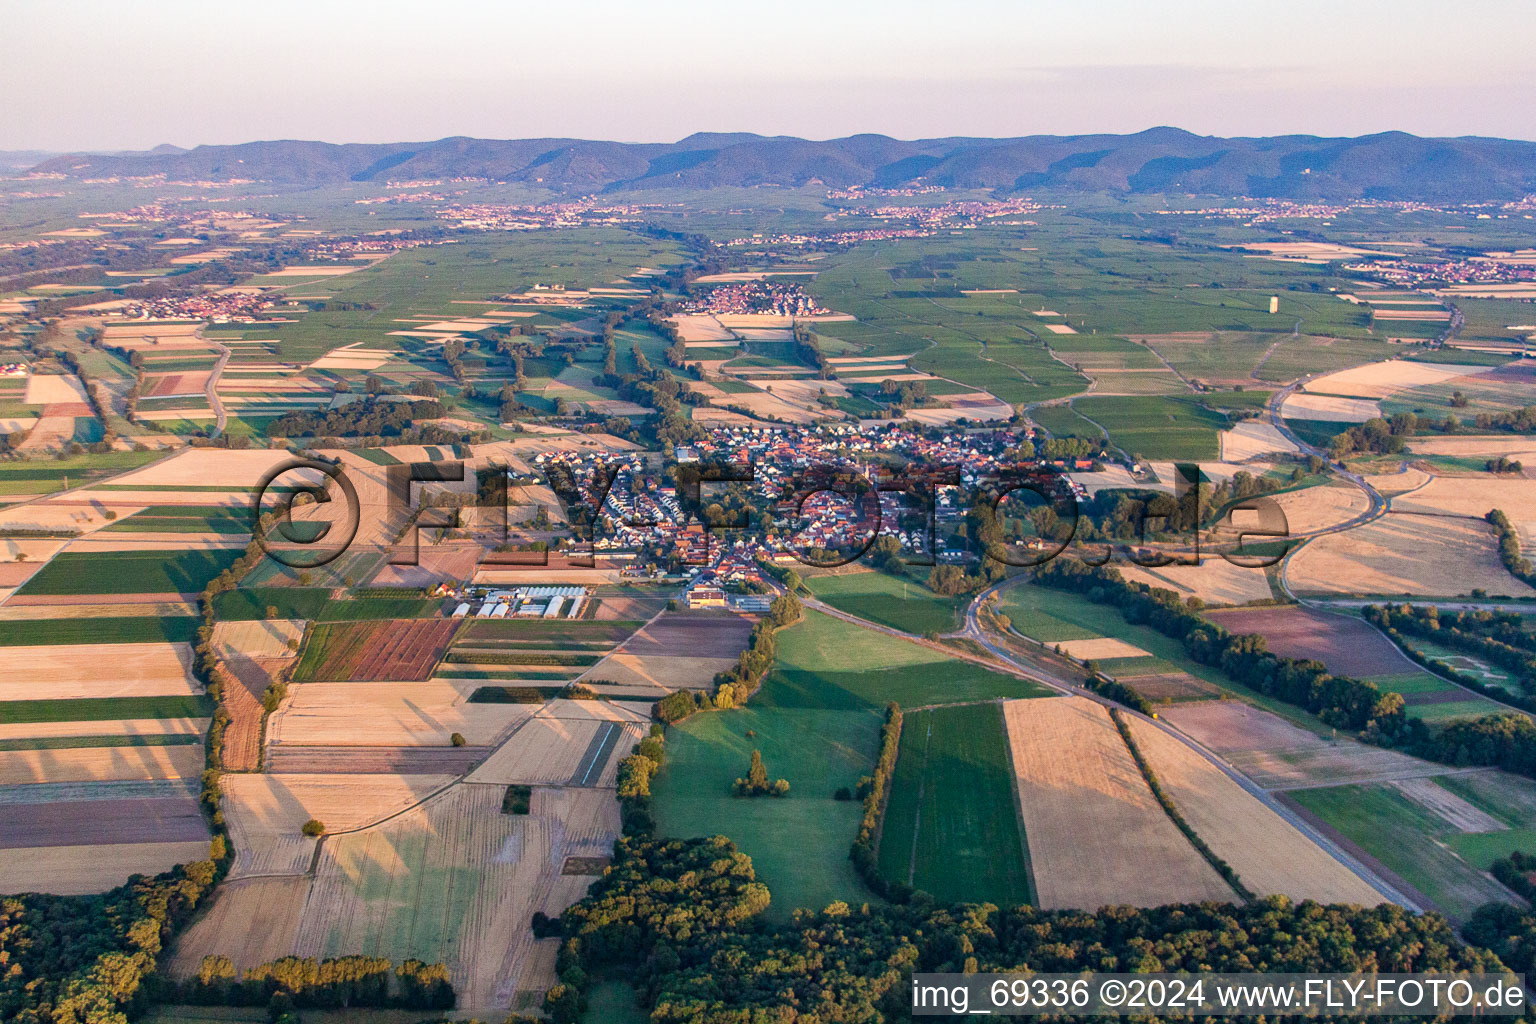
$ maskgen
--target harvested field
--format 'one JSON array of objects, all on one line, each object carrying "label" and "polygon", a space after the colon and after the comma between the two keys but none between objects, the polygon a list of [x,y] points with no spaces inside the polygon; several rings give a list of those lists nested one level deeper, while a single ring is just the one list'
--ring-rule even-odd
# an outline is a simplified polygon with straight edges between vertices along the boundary
[{"label": "harvested field", "polygon": [[167,718],[67,721],[21,722],[0,722],[0,740],[39,739],[67,737],[122,736],[165,737],[170,736],[201,737],[206,730],[210,720],[206,718],[173,717]]},{"label": "harvested field", "polygon": [[294,674],[295,681],[400,680],[426,680],[441,658],[459,623],[453,620],[380,620],[382,621],[328,623],[315,626]]},{"label": "harvested field", "polygon": [[376,747],[447,746],[454,732],[463,735],[471,746],[493,746],[534,710],[530,705],[465,703],[475,684],[431,681],[403,683],[298,683],[290,685],[287,699],[267,720],[267,742],[274,745],[363,746]]},{"label": "harvested field", "polygon": [[1522,546],[1536,546],[1536,480],[1517,476],[1480,474],[1466,477],[1437,477],[1413,492],[1394,499],[1390,505],[1392,512],[1417,512],[1429,515],[1449,515],[1481,520],[1491,509],[1498,508],[1505,512],[1519,531]]},{"label": "harvested field", "polygon": [[471,770],[490,753],[491,748],[482,746],[445,747],[395,746],[273,746],[268,748],[265,769],[270,772],[282,774],[342,773],[349,774],[416,775],[435,774],[463,775]]},{"label": "harvested field", "polygon": [[1076,697],[1007,701],[1004,709],[1038,902],[1042,909],[1094,909],[1106,905],[1160,906],[1168,903],[1234,899],[1233,891],[1180,832],[1156,801],[1106,710],[1094,701]]},{"label": "harvested field", "polygon": [[234,681],[223,694],[223,704],[230,717],[224,732],[223,760],[226,770],[238,772],[258,770],[261,764],[262,720],[265,713],[262,700],[267,689],[290,662],[286,660],[254,659],[234,655],[223,662]]},{"label": "harvested field", "polygon": [[236,774],[224,776],[222,805],[237,855],[230,877],[273,874],[302,874],[308,870],[317,841],[301,834],[302,824],[312,818],[320,820],[331,833],[361,829],[413,806],[451,782],[451,776],[309,775]]},{"label": "harvested field", "polygon": [[1281,407],[1282,416],[1287,419],[1345,423],[1362,423],[1382,415],[1379,403],[1373,400],[1349,398],[1300,392],[1295,392],[1285,399]]},{"label": "harvested field", "polygon": [[116,845],[158,842],[208,842],[211,837],[196,799],[188,794],[177,798],[94,800],[18,804],[5,807],[6,828],[0,834],[0,848],[8,849],[87,845]]},{"label": "harvested field", "polygon": [[1231,865],[1246,886],[1257,895],[1284,894],[1297,901],[1311,899],[1324,903],[1350,903],[1371,906],[1384,901],[1380,893],[1192,749],[1146,720],[1131,718],[1130,729],[1138,747],[1179,812],[1216,855]]},{"label": "harvested field", "polygon": [[1419,668],[1378,630],[1360,619],[1295,606],[1209,613],[1208,617],[1234,634],[1256,634],[1264,636],[1268,650],[1285,657],[1323,661],[1331,673],[1359,678],[1414,672]]},{"label": "harvested field", "polygon": [[1494,435],[1426,437],[1409,439],[1408,446],[1410,451],[1419,454],[1467,458],[1485,458],[1506,455],[1517,460],[1524,456],[1536,461],[1536,438],[1502,434]]},{"label": "harvested field", "polygon": [[142,397],[147,398],[178,397],[190,395],[200,395],[205,392],[211,375],[210,371],[175,373],[148,378],[149,387]]},{"label": "harvested field", "polygon": [[[1456,379],[1489,371],[1494,368],[1455,364],[1441,364],[1401,360],[1393,360],[1360,366],[1319,377],[1305,385],[1307,391],[1317,394],[1379,399],[1408,388],[1445,383]],[[1377,317],[1391,314],[1378,311]],[[1422,315],[1414,313],[1414,319]]]},{"label": "harvested field", "polygon": [[1220,434],[1220,458],[1222,462],[1236,463],[1280,453],[1294,453],[1299,449],[1267,420],[1249,419]]},{"label": "harvested field", "polygon": [[1461,596],[1479,588],[1494,596],[1536,597],[1536,590],[1509,574],[1500,561],[1491,526],[1475,520],[1390,513],[1366,525],[1314,539],[1291,556],[1286,567],[1287,581],[1296,592],[1319,594],[1410,596]]},{"label": "harvested field", "polygon": [[[5,649],[6,679],[0,682],[0,700],[85,698],[200,694],[202,687],[191,674],[192,655],[190,645],[181,643],[134,643],[130,644],[95,644],[10,647]],[[104,665],[111,665],[111,672],[103,672]]]},{"label": "harvested field", "polygon": [[195,977],[205,955],[226,955],[238,970],[242,971],[291,954],[305,901],[310,889],[310,878],[301,876],[234,879],[218,886],[211,903],[176,941],[167,964],[170,975],[179,981]]},{"label": "harvested field", "polygon": [[1349,485],[1324,485],[1284,493],[1273,497],[1285,514],[1291,536],[1302,536],[1345,523],[1366,512],[1369,506],[1367,497],[1359,488]]},{"label": "harvested field", "polygon": [[33,374],[28,379],[23,403],[29,405],[75,404],[88,404],[89,400],[84,387],[74,374]]},{"label": "harvested field", "polygon": [[1131,658],[1148,657],[1150,653],[1127,642],[1113,638],[1092,638],[1059,642],[1056,646],[1069,657],[1081,660],[1100,660],[1118,658]]},{"label": "harvested field", "polygon": [[268,619],[262,620],[217,623],[214,629],[213,642],[217,654],[224,658],[241,657],[263,659],[289,659],[296,656],[296,651],[287,645],[303,640],[304,622],[300,620]]},{"label": "harvested field", "polygon": [[209,843],[181,841],[110,845],[69,846],[0,850],[0,878],[8,892],[44,892],[62,895],[79,895],[102,892],[121,885],[133,874],[155,875],[176,865],[208,858]]},{"label": "harvested field", "polygon": [[1172,565],[1148,569],[1130,563],[1117,566],[1127,580],[1174,591],[1184,598],[1197,597],[1209,606],[1240,605],[1273,597],[1264,570],[1234,565],[1224,558],[1206,556],[1199,565]]},{"label": "harvested field", "polygon": [[1445,772],[1446,768],[1347,738],[1326,739],[1303,730],[1270,713],[1233,700],[1181,704],[1159,711],[1159,716],[1218,754],[1264,788],[1272,790],[1430,776]]},{"label": "harvested field", "polygon": [[502,746],[467,778],[467,782],[482,783],[601,787],[614,787],[618,763],[646,733],[643,722],[589,717],[560,717],[558,703],[524,720]]},{"label": "harvested field", "polygon": [[[252,449],[238,450],[211,448],[192,448],[173,457],[117,478],[112,483],[129,489],[133,486],[183,486],[194,488],[225,486],[242,491],[255,487],[268,472],[291,461],[293,456],[285,450]],[[284,483],[299,479],[299,473],[284,475]]]},{"label": "harvested field", "polygon": [[198,745],[65,748],[11,751],[0,751],[0,785],[125,780],[142,780],[192,778],[200,777],[204,764],[204,750]]},{"label": "harvested field", "polygon": [[296,954],[320,957],[360,952],[397,961],[410,957],[448,964],[460,1009],[508,1009],[519,991],[542,991],[554,982],[550,960],[537,956],[529,922],[535,910],[555,915],[584,895],[593,878],[561,873],[567,858],[607,856],[619,831],[618,808],[610,793],[599,790],[535,790],[529,816],[500,814],[503,786],[457,785],[409,813],[377,827],[325,841],[298,932]]}]

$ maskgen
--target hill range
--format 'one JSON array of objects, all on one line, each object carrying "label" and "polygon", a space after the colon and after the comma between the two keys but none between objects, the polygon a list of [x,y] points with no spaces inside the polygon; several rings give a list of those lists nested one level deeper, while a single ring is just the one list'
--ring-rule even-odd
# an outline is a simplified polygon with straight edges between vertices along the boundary
[{"label": "hill range", "polygon": [[771,186],[896,187],[920,183],[1008,192],[1052,187],[1114,193],[1178,192],[1310,200],[1477,201],[1512,198],[1536,191],[1536,143],[1479,137],[1422,138],[1397,131],[1349,139],[1298,135],[1263,138],[1217,138],[1162,126],[1132,135],[1033,136],[1003,139],[958,137],[905,141],[871,133],[823,141],[738,133],[699,133],[675,143],[627,143],[565,139],[492,140],[456,137],[421,143],[340,144],[306,141],[266,141],[182,150],[167,145],[143,153],[57,155],[34,166],[35,171],[89,178],[159,176],[185,180],[250,179],[297,186],[452,177],[483,178],[573,192],[628,192],[655,189]]}]

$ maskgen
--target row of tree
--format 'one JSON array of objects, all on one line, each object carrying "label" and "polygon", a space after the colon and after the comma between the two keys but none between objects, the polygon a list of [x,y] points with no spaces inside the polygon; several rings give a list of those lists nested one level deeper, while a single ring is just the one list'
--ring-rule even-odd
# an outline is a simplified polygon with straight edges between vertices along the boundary
[{"label": "row of tree", "polygon": [[195,977],[179,984],[167,983],[165,994],[184,1002],[203,1005],[272,1006],[325,1009],[398,1007],[412,1009],[451,1009],[456,1002],[446,965],[411,959],[395,966],[387,959],[359,954],[322,960],[289,956],[239,972],[226,955],[205,956]]},{"label": "row of tree", "polygon": [[1505,568],[1514,576],[1531,586],[1536,587],[1536,566],[1522,553],[1518,532],[1506,514],[1501,509],[1493,509],[1484,517],[1494,528],[1498,536],[1501,561]]}]

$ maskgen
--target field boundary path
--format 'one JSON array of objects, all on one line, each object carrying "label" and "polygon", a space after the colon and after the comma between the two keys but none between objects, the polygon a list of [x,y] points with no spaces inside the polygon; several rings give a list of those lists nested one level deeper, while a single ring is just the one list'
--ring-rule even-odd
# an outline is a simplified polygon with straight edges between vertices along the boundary
[{"label": "field boundary path", "polygon": [[216,438],[224,432],[227,422],[226,411],[217,393],[217,385],[232,353],[231,349],[218,342],[202,338],[220,353],[219,358],[209,375],[205,387],[205,394],[215,414],[215,423],[211,438]]}]

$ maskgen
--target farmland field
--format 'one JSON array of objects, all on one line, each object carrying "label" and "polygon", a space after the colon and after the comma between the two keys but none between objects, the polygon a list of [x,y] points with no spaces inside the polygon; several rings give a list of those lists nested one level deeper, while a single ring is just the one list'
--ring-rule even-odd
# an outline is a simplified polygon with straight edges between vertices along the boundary
[{"label": "farmland field", "polygon": [[1489,901],[1512,902],[1515,898],[1475,866],[1462,858],[1447,842],[1462,833],[1442,815],[1406,795],[1390,783],[1299,790],[1288,795],[1292,800],[1350,840],[1432,901],[1453,920],[1463,920],[1479,905]]},{"label": "farmland field", "polygon": [[941,651],[853,625],[825,614],[807,610],[804,622],[777,633],[778,661],[754,700],[753,706],[824,708],[844,710],[878,709],[891,700],[906,706],[1008,697],[1032,697],[1045,691],[1037,684],[993,671],[974,663],[951,660]]},{"label": "farmland field", "polygon": [[1014,804],[1013,780],[1001,703],[989,702],[909,712],[904,716],[903,735],[880,840],[879,863],[883,876],[929,892],[941,902],[966,901],[1010,906],[1033,901],[1027,855]]},{"label": "farmland field", "polygon": [[946,597],[936,594],[916,580],[899,579],[884,572],[865,572],[845,575],[813,576],[805,584],[817,598],[838,609],[874,622],[914,634],[947,633],[959,628],[961,610],[969,601],[964,597]]},{"label": "farmland field", "polygon": [[1038,905],[1045,909],[1076,908],[1093,909],[1106,904],[1156,906],[1164,903],[1206,900],[1231,901],[1235,894],[1168,817],[1151,792],[1105,708],[1086,699],[1073,697],[1006,702],[1004,708]]},{"label": "farmland field", "polygon": [[0,620],[0,646],[65,645],[108,643],[188,642],[195,638],[199,620],[189,616],[147,617],[128,616],[104,618],[73,618],[34,620]]},{"label": "farmland field", "polygon": [[326,623],[314,626],[292,677],[297,682],[364,680],[425,680],[444,653],[453,634],[460,624],[453,620],[382,620],[365,623]]},{"label": "farmland field", "polygon": [[166,593],[199,593],[216,576],[235,562],[241,551],[199,550],[155,553],[123,551],[82,553],[65,552],[54,557],[17,592],[23,595],[64,595]]}]

